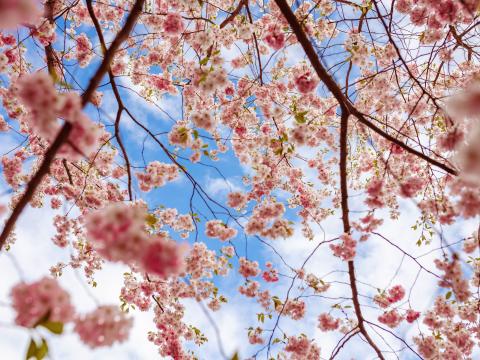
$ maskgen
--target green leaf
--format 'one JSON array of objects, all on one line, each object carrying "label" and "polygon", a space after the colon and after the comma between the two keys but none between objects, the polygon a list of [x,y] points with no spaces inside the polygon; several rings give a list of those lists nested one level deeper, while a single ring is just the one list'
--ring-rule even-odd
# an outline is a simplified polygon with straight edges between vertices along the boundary
[{"label": "green leaf", "polygon": [[265,315],[262,313],[258,313],[257,315],[257,319],[258,321],[263,323],[265,320]]},{"label": "green leaf", "polygon": [[299,112],[295,114],[295,120],[300,124],[302,124],[306,122],[306,117],[305,117],[308,112],[309,111],[302,111],[304,112]]},{"label": "green leaf", "polygon": [[36,357],[37,350],[37,346],[33,339],[31,339],[27,352],[26,357],[25,359],[27,360],[33,358],[31,357]]},{"label": "green leaf", "polygon": [[451,298],[452,294],[452,292],[450,291],[448,291],[445,296],[445,297],[447,300]]},{"label": "green leaf", "polygon": [[[48,353],[48,345],[45,339],[42,339],[42,343],[41,345],[37,350],[36,356],[37,360],[42,360]],[[62,327],[63,329],[63,325],[62,323]]]},{"label": "green leaf", "polygon": [[44,327],[54,334],[58,334],[58,335],[63,333],[64,324],[60,322],[46,321],[43,322],[39,324],[39,325]]},{"label": "green leaf", "polygon": [[48,344],[45,339],[42,338],[42,341],[40,345],[36,344],[36,342],[32,339],[31,339],[27,352],[26,356],[26,360],[28,360],[34,358],[37,360],[41,360],[45,358],[49,351]]},{"label": "green leaf", "polygon": [[209,59],[208,55],[207,57],[206,57],[199,62],[200,65],[206,65],[208,63]]},{"label": "green leaf", "polygon": [[158,220],[155,215],[151,214],[148,214],[146,217],[146,221],[147,225],[148,225],[153,228],[156,224]]},{"label": "green leaf", "polygon": [[273,301],[276,309],[278,306],[282,306],[282,302],[277,296],[273,296],[275,297],[272,297],[272,301]]}]

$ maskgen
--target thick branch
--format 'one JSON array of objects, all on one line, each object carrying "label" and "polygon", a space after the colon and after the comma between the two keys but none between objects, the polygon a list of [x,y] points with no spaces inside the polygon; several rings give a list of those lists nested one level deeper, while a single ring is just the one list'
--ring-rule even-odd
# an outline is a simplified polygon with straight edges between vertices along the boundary
[{"label": "thick branch", "polygon": [[25,191],[18,202],[15,206],[10,216],[6,222],[0,238],[0,250],[2,248],[15,225],[21,213],[33,196],[37,188],[40,184],[44,176],[48,173],[50,166],[54,159],[56,154],[68,137],[72,128],[71,124],[67,122],[62,128],[51,146],[45,154],[41,166],[29,182]]},{"label": "thick branch", "polygon": [[322,64],[316,52],[306,34],[302,28],[296,17],[285,0],[275,0],[278,6],[298,39],[317,74],[322,81],[337,100],[342,110],[354,115],[360,122],[384,138],[396,144],[408,152],[417,156],[429,163],[453,175],[457,175],[457,171],[442,163],[426,155],[419,151],[412,148],[403,142],[390,135],[368,120],[361,112],[357,110],[347,97],[343,93],[338,85]]},{"label": "thick branch", "polygon": [[[321,63],[309,40],[295,16],[285,0],[275,0],[277,4],[293,30],[304,49],[318,75],[337,99],[340,105],[341,111],[340,142],[340,176],[341,198],[342,217],[344,233],[349,233],[350,229],[348,203],[347,164],[348,146],[347,148],[348,120],[349,116],[352,112],[353,106],[344,95],[339,87],[331,76],[327,72]],[[358,297],[358,292],[355,275],[354,261],[348,261],[348,270],[353,302],[359,330],[377,354],[378,358],[383,360],[384,358],[380,350],[371,338],[366,330],[362,313]]]},{"label": "thick branch", "polygon": [[239,14],[242,9],[248,2],[248,0],[240,0],[239,4],[237,6],[234,10],[220,25],[220,29],[224,28],[227,25]]}]

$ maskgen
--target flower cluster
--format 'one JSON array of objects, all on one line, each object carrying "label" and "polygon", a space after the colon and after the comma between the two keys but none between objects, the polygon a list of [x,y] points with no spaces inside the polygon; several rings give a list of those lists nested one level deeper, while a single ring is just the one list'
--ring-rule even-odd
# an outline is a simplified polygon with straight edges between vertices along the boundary
[{"label": "flower cluster", "polygon": [[168,34],[171,35],[176,35],[182,32],[183,32],[184,29],[183,20],[179,13],[168,13],[165,17],[163,24],[163,31]]},{"label": "flower cluster", "polygon": [[267,31],[267,33],[264,38],[264,40],[271,48],[275,50],[279,50],[283,48],[285,44],[285,35],[284,33],[279,26],[275,24],[271,24],[266,31]]},{"label": "flower cluster", "polygon": [[284,349],[286,352],[290,353],[290,359],[295,360],[315,360],[320,359],[320,349],[311,341],[304,335],[302,335],[297,337],[293,336],[289,337],[287,344]]},{"label": "flower cluster", "polygon": [[335,330],[339,327],[340,323],[340,320],[338,319],[333,318],[330,314],[326,313],[321,313],[323,314],[320,314],[318,319],[319,323],[318,327],[323,331],[331,331]]},{"label": "flower cluster", "polygon": [[297,89],[300,93],[304,94],[308,94],[314,91],[316,88],[319,82],[318,78],[311,72],[308,71],[304,73],[295,78],[294,82]]},{"label": "flower cluster", "polygon": [[343,234],[339,237],[342,241],[342,244],[331,244],[330,246],[335,256],[340,257],[342,260],[347,261],[353,260],[355,256],[356,252],[356,246],[357,242],[354,240],[350,234]]},{"label": "flower cluster", "polygon": [[144,270],[163,278],[173,275],[179,275],[183,270],[183,259],[184,247],[177,244],[163,233],[152,235],[146,232],[147,211],[143,203],[137,203],[133,205],[114,203],[103,209],[89,213],[85,221],[89,239],[92,241],[98,253],[108,260],[123,262],[127,264],[140,264]]},{"label": "flower cluster", "polygon": [[222,241],[226,241],[233,238],[237,235],[237,230],[229,227],[220,220],[210,220],[205,224],[206,229],[205,233],[208,237],[217,238]]},{"label": "flower cluster", "polygon": [[22,282],[14,286],[11,291],[12,305],[17,313],[15,323],[20,326],[32,328],[43,322],[55,322],[66,323],[72,320],[74,316],[74,309],[70,301],[70,295],[64,290],[60,286],[56,280],[45,277],[35,282],[29,283]]},{"label": "flower cluster", "polygon": [[[293,234],[293,230],[289,222],[281,218],[281,217],[285,211],[285,207],[282,203],[270,201],[266,201],[257,205],[254,210],[252,216],[249,220],[245,228],[245,232],[248,234],[257,234],[274,239],[280,237],[287,238]],[[269,222],[271,222],[271,226],[268,227]]]},{"label": "flower cluster", "polygon": [[133,319],[127,317],[125,313],[115,306],[111,306],[103,305],[91,312],[78,317],[75,321],[75,325],[74,329],[82,341],[91,348],[95,348],[105,346],[110,346],[117,342],[120,343],[125,341],[128,339],[130,331],[133,325]]},{"label": "flower cluster", "polygon": [[446,25],[450,25],[462,22],[468,23],[471,19],[473,14],[478,10],[479,0],[467,0],[460,2],[453,0],[424,0],[420,1],[414,0],[400,0],[396,2],[396,8],[399,12],[409,14],[411,23],[417,26],[427,25],[428,30],[427,35],[431,38],[431,42],[440,38],[442,34],[441,29]]},{"label": "flower cluster", "polygon": [[152,239],[150,244],[146,247],[141,258],[141,262],[142,266],[146,272],[154,274],[162,278],[166,278],[174,274],[176,275],[181,274],[184,270],[184,263],[183,256],[187,249],[187,245],[179,245],[173,240],[161,236],[157,236]]},{"label": "flower cluster", "polygon": [[178,167],[175,165],[162,163],[158,161],[155,161],[148,164],[144,173],[137,173],[136,175],[139,181],[139,185],[141,190],[147,192],[154,188],[164,186],[167,182],[175,180],[178,176]]},{"label": "flower cluster", "polygon": [[266,264],[266,268],[267,268],[263,273],[262,275],[263,279],[267,282],[276,282],[279,280],[278,271],[279,270],[274,269],[272,263],[268,262]]},{"label": "flower cluster", "polygon": [[92,45],[89,39],[86,34],[83,33],[81,34],[75,38],[77,44],[76,53],[76,57],[79,63],[79,67],[84,67],[88,65],[93,57]]},{"label": "flower cluster", "polygon": [[231,207],[239,210],[244,208],[248,201],[248,195],[245,194],[240,192],[232,192],[227,195],[228,199],[227,204]]},{"label": "flower cluster", "polygon": [[387,293],[383,292],[380,294],[375,295],[374,300],[374,302],[380,306],[381,308],[385,308],[391,305],[392,304],[402,300],[405,295],[405,291],[403,287],[400,285],[396,285],[389,289]]},{"label": "flower cluster", "polygon": [[378,317],[378,321],[392,328],[394,328],[398,326],[404,318],[396,309],[392,309],[394,310],[387,311]]},{"label": "flower cluster", "polygon": [[2,0],[0,3],[0,29],[5,29],[14,28],[20,25],[24,25],[33,24],[37,23],[40,19],[41,14],[40,10],[38,6],[38,2],[34,0]]},{"label": "flower cluster", "polygon": [[261,271],[259,268],[259,265],[257,261],[250,261],[246,259],[242,256],[239,260],[239,272],[242,276],[246,278],[251,277],[255,277],[259,275]]},{"label": "flower cluster", "polygon": [[439,283],[441,287],[451,288],[456,297],[459,302],[463,302],[467,300],[470,296],[470,292],[468,282],[467,280],[463,278],[463,274],[460,263],[455,257],[452,262],[438,260],[438,259],[435,260],[435,264],[438,269],[444,271],[444,276],[443,274],[442,279]]},{"label": "flower cluster", "polygon": [[32,74],[22,76],[16,83],[19,98],[24,105],[28,108],[29,112],[26,118],[27,123],[36,136],[38,135],[49,141],[53,140],[60,128],[60,124],[56,121],[58,116],[73,124],[67,143],[60,149],[59,154],[64,156],[72,160],[76,160],[85,156],[90,156],[94,151],[98,149],[100,140],[103,135],[103,131],[100,126],[94,123],[82,112],[82,108],[80,96],[73,92],[62,94],[58,94],[54,86],[52,78],[46,72],[37,72]]},{"label": "flower cluster", "polygon": [[214,130],[216,125],[216,122],[214,117],[207,111],[203,111],[199,112],[196,112],[191,115],[191,120],[197,127],[202,128],[210,132]]},{"label": "flower cluster", "polygon": [[[283,314],[284,314],[290,317],[294,320],[298,320],[303,318],[305,314],[306,308],[305,302],[299,299],[294,299],[292,300],[287,300],[283,307]],[[276,308],[277,312],[282,310],[282,306],[281,304],[277,304]]]}]

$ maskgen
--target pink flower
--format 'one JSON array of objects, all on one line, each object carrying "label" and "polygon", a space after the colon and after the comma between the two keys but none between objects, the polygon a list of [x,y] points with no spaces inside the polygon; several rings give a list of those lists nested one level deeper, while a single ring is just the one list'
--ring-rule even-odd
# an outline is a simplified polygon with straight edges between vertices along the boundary
[{"label": "pink flower", "polygon": [[263,330],[257,327],[255,330],[250,330],[248,335],[249,341],[249,343],[253,345],[258,344],[263,344],[264,341],[263,340],[261,337],[262,331]]},{"label": "pink flower", "polygon": [[279,27],[279,26],[274,24],[274,25],[269,26],[267,30],[267,34],[264,38],[265,42],[272,48],[275,50],[280,50],[285,44],[285,36],[283,32]]},{"label": "pink flower", "polygon": [[319,325],[318,327],[323,331],[330,331],[335,330],[339,327],[340,323],[340,320],[338,319],[333,318],[330,314],[326,313],[321,313],[318,319],[319,321]]},{"label": "pink flower", "polygon": [[177,13],[168,13],[165,18],[163,24],[163,30],[168,34],[172,35],[176,35],[182,32],[183,32],[184,28],[183,21],[182,17]]},{"label": "pink flower", "polygon": [[226,256],[231,258],[232,257],[235,255],[235,250],[233,246],[224,246],[223,248],[222,246],[221,252]]},{"label": "pink flower", "polygon": [[382,315],[378,317],[378,321],[392,328],[394,328],[398,326],[403,319],[403,317],[399,314],[397,310],[393,310],[386,312],[385,311]]},{"label": "pink flower", "polygon": [[420,314],[420,312],[415,311],[411,309],[408,309],[406,313],[406,320],[408,323],[412,323],[417,319],[419,318]]},{"label": "pink flower", "polygon": [[89,157],[97,151],[100,147],[101,139],[104,133],[103,126],[92,122],[84,113],[80,112],[76,116],[67,120],[72,123],[72,129],[67,143],[60,149],[59,154],[64,156],[68,159],[72,161],[78,160],[84,157]]},{"label": "pink flower", "polygon": [[330,245],[331,250],[332,249],[335,256],[342,258],[342,260],[347,261],[351,260],[355,257],[356,251],[356,241],[352,238],[350,234],[343,234],[339,237],[342,241],[342,244],[338,245],[334,244]]},{"label": "pink flower", "polygon": [[151,273],[165,279],[173,275],[180,275],[184,270],[184,261],[183,259],[184,247],[178,245],[174,240],[160,238],[159,239],[150,244],[145,250],[141,262],[144,269],[147,273]]},{"label": "pink flower", "polygon": [[110,261],[121,261],[127,263],[142,256],[144,248],[147,243],[147,235],[145,231],[145,223],[147,214],[145,207],[141,204],[128,205],[121,203],[113,203],[103,209],[89,213],[86,217],[85,222],[88,238],[93,244],[98,253]]},{"label": "pink flower", "polygon": [[384,196],[383,189],[383,183],[381,180],[375,179],[376,180],[371,180],[366,190],[368,196],[366,200],[365,201],[366,204],[372,208],[380,208],[384,206],[384,200],[381,198]]},{"label": "pink flower", "polygon": [[439,284],[442,287],[452,288],[453,291],[457,299],[457,301],[462,302],[466,301],[470,296],[471,294],[467,280],[463,278],[463,273],[458,259],[454,257],[452,262],[438,260],[438,259],[435,260],[435,264],[437,268],[445,272]]},{"label": "pink flower", "polygon": [[57,93],[52,79],[46,72],[38,72],[31,74],[22,76],[17,82],[18,92],[18,96],[20,100],[29,110],[28,123],[32,130],[38,135],[48,140],[52,140],[55,136],[59,128],[59,124],[56,120],[57,112],[56,112],[58,100]]},{"label": "pink flower", "polygon": [[9,126],[8,124],[3,117],[3,116],[0,115],[0,132],[4,132],[9,130]]},{"label": "pink flower", "polygon": [[375,295],[374,300],[374,302],[378,304],[381,308],[385,308],[396,302],[400,301],[405,296],[405,292],[404,288],[400,285],[396,285],[389,289],[387,294],[383,293],[381,294]]},{"label": "pink flower", "polygon": [[237,234],[237,230],[229,227],[220,220],[211,220],[206,223],[206,230],[205,232],[208,237],[218,238],[222,241],[226,241],[236,236]]},{"label": "pink flower", "polygon": [[77,160],[83,157],[91,155],[99,146],[99,142],[103,132],[100,126],[92,122],[82,111],[81,99],[79,95],[73,92],[57,94],[52,78],[46,72],[38,72],[31,74],[22,76],[17,83],[19,100],[28,108],[27,122],[33,133],[51,142],[55,137],[60,127],[57,118],[60,117],[71,123],[72,127],[67,143],[61,147],[59,154],[64,156],[71,160]]},{"label": "pink flower", "polygon": [[79,317],[75,321],[75,330],[83,342],[91,348],[95,348],[105,346],[110,346],[117,342],[120,343],[127,340],[133,324],[133,319],[129,318],[115,306],[107,306],[100,306],[94,311]]},{"label": "pink flower", "polygon": [[238,290],[239,290],[240,294],[253,298],[253,297],[257,296],[258,291],[260,287],[260,284],[256,281],[248,281],[247,285],[245,286],[240,286]]},{"label": "pink flower", "polygon": [[33,0],[0,0],[0,29],[10,29],[20,25],[35,24],[40,20],[41,13],[38,6],[40,2]]},{"label": "pink flower", "polygon": [[394,303],[400,301],[405,296],[405,292],[404,288],[400,285],[395,285],[395,286],[391,288],[388,292],[389,296],[388,295],[388,300],[390,303]]},{"label": "pink flower", "polygon": [[242,256],[239,260],[239,272],[242,276],[246,278],[251,277],[255,277],[259,275],[261,271],[260,270],[258,266],[259,266],[257,261],[250,261],[246,259]]},{"label": "pink flower", "polygon": [[214,130],[216,126],[216,121],[214,117],[212,117],[208,111],[200,111],[202,112],[197,112],[193,114],[192,113],[191,119],[192,121],[197,127],[202,128],[210,132]]},{"label": "pink flower", "polygon": [[427,337],[418,337],[414,338],[414,342],[415,342],[418,348],[419,353],[426,359],[434,359],[438,353],[438,347],[439,347],[433,336],[429,336]]},{"label": "pink flower", "polygon": [[168,164],[157,161],[153,161],[147,165],[145,173],[137,173],[136,175],[139,180],[139,185],[141,190],[145,192],[151,191],[153,188],[162,187],[168,182],[172,181],[178,178],[178,173],[179,171],[177,166],[173,164]]},{"label": "pink flower", "polygon": [[[287,300],[283,308],[283,313],[288,316],[289,316],[294,320],[298,320],[304,317],[306,308],[305,303],[301,300],[298,299],[294,300]],[[275,310],[279,312],[282,308],[282,305],[278,304]]]},{"label": "pink flower", "polygon": [[248,195],[244,194],[240,192],[232,192],[227,195],[228,200],[227,203],[230,207],[237,209],[242,209],[246,204],[248,200]]},{"label": "pink flower", "polygon": [[263,279],[267,282],[277,282],[279,279],[278,274],[278,270],[271,268],[266,271],[264,271],[262,275]]},{"label": "pink flower", "polygon": [[86,67],[90,62],[93,57],[92,45],[89,39],[85,33],[83,33],[78,36],[75,39],[77,43],[76,53],[76,57],[79,63],[80,68],[81,67]]},{"label": "pink flower", "polygon": [[417,177],[410,177],[402,182],[400,186],[400,195],[404,197],[410,198],[415,196],[422,188],[424,185],[424,180],[421,179]]},{"label": "pink flower", "polygon": [[297,77],[294,82],[299,92],[303,94],[307,94],[312,92],[317,86],[319,81],[318,80],[316,76],[309,71],[307,71],[307,72]]},{"label": "pink flower", "polygon": [[411,8],[412,8],[413,4],[412,0],[397,0],[396,4],[395,2],[395,7],[398,11],[402,13],[406,13],[410,12]]},{"label": "pink flower", "polygon": [[292,360],[316,360],[320,359],[320,349],[304,335],[302,335],[297,337],[293,336],[289,337],[287,344],[284,350],[287,352],[291,353],[290,358]]},{"label": "pink flower", "polygon": [[35,327],[41,321],[46,321],[66,323],[72,320],[74,315],[74,309],[70,301],[70,296],[66,291],[61,288],[56,280],[45,277],[37,281],[29,284],[23,282],[16,285],[12,288],[11,295],[13,308],[18,312],[14,322],[20,326],[31,328]]}]

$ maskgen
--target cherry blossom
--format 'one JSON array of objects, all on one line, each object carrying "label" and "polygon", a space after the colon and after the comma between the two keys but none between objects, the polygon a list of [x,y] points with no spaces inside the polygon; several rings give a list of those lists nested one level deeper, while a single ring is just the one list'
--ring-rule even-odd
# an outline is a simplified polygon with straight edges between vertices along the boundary
[{"label": "cherry blossom", "polygon": [[[27,280],[46,272],[53,276],[13,285],[14,276],[5,277],[12,296],[0,302],[31,341],[26,351],[63,351],[61,328],[70,321],[84,346],[104,348],[104,357],[116,357],[116,344],[144,338],[160,357],[176,359],[221,358],[315,359],[326,358],[374,357],[380,359],[410,357],[474,360],[479,352],[478,288],[480,284],[478,217],[480,213],[480,92],[478,38],[479,0],[313,1],[186,1],[74,1],[0,0],[0,113],[2,188],[0,250],[8,253],[5,271]],[[80,292],[101,294],[97,309],[77,316],[70,300],[83,301]],[[105,276],[119,266],[122,285],[118,293],[105,292]],[[129,336],[139,312],[152,319],[148,334]],[[24,247],[33,253],[50,254],[33,267]],[[317,331],[326,332],[339,342],[327,345]],[[237,356],[223,343],[232,332]],[[191,321],[200,307],[208,322]],[[74,275],[86,284],[78,286],[67,281]],[[59,336],[54,341],[43,333],[48,330]],[[232,311],[239,321],[227,321]]]},{"label": "cherry blossom", "polygon": [[40,19],[41,13],[38,1],[32,0],[2,0],[0,3],[0,29],[14,28],[19,25],[29,24],[33,24],[37,23]]},{"label": "cherry blossom", "polygon": [[129,318],[115,306],[109,305],[103,305],[89,313],[79,316],[75,320],[75,325],[74,329],[84,343],[88,345],[90,348],[94,348],[106,346],[110,346],[115,343],[121,343],[128,339],[129,333],[133,324],[133,320]]},{"label": "cherry blossom", "polygon": [[339,319],[334,319],[331,315],[326,313],[322,313],[319,317],[319,328],[323,331],[330,331],[335,330],[339,327],[339,323],[340,323]]},{"label": "cherry blossom", "polygon": [[73,319],[75,311],[70,301],[70,295],[60,287],[56,280],[45,277],[35,282],[29,283],[20,282],[11,289],[12,305],[17,314],[15,319],[15,323],[20,326],[32,328],[43,322],[49,321],[54,322],[67,323]]}]

